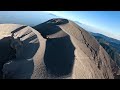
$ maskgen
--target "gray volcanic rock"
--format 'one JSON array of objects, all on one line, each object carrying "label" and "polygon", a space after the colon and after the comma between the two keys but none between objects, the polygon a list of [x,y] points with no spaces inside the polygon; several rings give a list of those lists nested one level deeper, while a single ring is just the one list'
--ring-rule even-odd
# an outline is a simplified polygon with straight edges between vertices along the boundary
[{"label": "gray volcanic rock", "polygon": [[[71,63],[69,66],[73,69],[68,71],[72,71],[67,75],[70,76],[72,78],[108,78],[114,78],[113,75],[110,62],[110,58],[109,56],[99,44],[95,38],[91,36],[88,32],[84,30],[73,22],[68,20],[57,18],[59,19],[52,19],[50,24],[50,19],[49,21],[36,26],[37,27],[33,27],[37,30],[46,38],[47,38],[48,45],[46,44],[47,47],[50,47],[50,49],[46,49],[46,52],[51,52],[50,55],[50,57],[52,57],[52,59],[51,63],[55,62],[56,61],[53,65],[51,64],[51,68],[53,68],[57,70],[55,71],[60,71],[58,70],[57,69],[57,63],[61,62],[60,61],[64,63],[66,61],[65,56],[63,59],[57,60],[59,59],[53,57],[58,56],[64,52],[64,49],[60,51],[62,52],[57,52],[58,50],[57,51],[58,48],[63,46],[65,43],[66,42],[70,40],[73,46],[72,45],[73,49],[72,51],[72,48],[70,48],[72,53],[74,51],[73,60],[70,61],[70,58],[68,61],[73,63]],[[69,40],[65,41],[63,45],[63,43],[59,43],[60,44],[56,46],[56,48],[55,47],[55,43],[58,43],[61,38],[61,40],[65,40],[65,37],[69,37]],[[55,23],[57,21],[62,21],[62,20],[66,21],[62,24]],[[65,67],[66,66],[61,65],[62,66],[58,68],[63,68],[64,71]],[[47,53],[45,53],[47,58],[49,55],[48,53]],[[54,47],[54,49],[51,49],[50,45]],[[66,58],[68,54],[69,53],[65,53]],[[55,49],[56,49],[56,54],[53,52],[55,52]],[[59,53],[59,55],[57,55],[58,53]],[[46,59],[48,60],[50,58]],[[53,77],[55,75],[54,73]],[[44,59],[46,60],[45,57]],[[54,24],[53,22],[54,21]],[[53,53],[55,54],[52,54]],[[64,61],[61,61],[62,60]],[[55,66],[56,65],[56,68]],[[52,73],[52,70],[51,71]]]},{"label": "gray volcanic rock", "polygon": [[[43,58],[45,47],[45,39],[43,39],[41,35],[35,30],[28,26],[19,25],[15,24],[1,24],[0,26],[1,30],[0,33],[3,33],[1,37],[0,38],[7,37],[9,36],[10,38],[11,32],[14,33],[14,38],[20,37],[21,40],[23,44],[23,46],[16,51],[16,54],[20,52],[21,53],[20,54],[15,56],[18,56],[14,59],[11,59],[6,62],[3,66],[3,70],[2,68],[3,74],[3,78],[8,79],[27,79],[31,78],[32,75],[37,62],[37,66],[38,65],[40,61],[41,63]],[[5,49],[1,52],[8,52],[9,49],[3,48]],[[22,48],[22,52],[19,51],[21,51]]]},{"label": "gray volcanic rock", "polygon": [[36,26],[32,28],[28,26],[25,26],[13,24],[1,24],[0,27],[1,28],[0,33],[2,33],[2,37],[0,35],[1,41],[3,37],[7,37],[13,33],[14,33],[14,38],[20,37],[21,42],[23,43],[21,47],[22,48],[17,49],[16,54],[19,53],[14,59],[7,60],[4,63],[2,70],[3,72],[3,78],[8,79],[8,78],[13,79],[113,79],[114,77],[112,68],[114,67],[110,64],[111,60],[112,60],[106,52],[97,41],[97,40],[86,31],[71,21],[66,19],[56,18],[57,19],[52,19],[48,21]]}]

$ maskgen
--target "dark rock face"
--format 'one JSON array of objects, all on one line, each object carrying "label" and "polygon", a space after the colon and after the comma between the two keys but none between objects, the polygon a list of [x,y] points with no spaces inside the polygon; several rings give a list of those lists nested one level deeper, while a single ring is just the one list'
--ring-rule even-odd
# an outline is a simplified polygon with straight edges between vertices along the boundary
[{"label": "dark rock face", "polygon": [[66,23],[70,22],[66,19],[57,18],[49,20],[45,23],[49,24],[54,25],[68,24]]},{"label": "dark rock face", "polygon": [[[9,25],[10,24],[6,25],[0,25],[2,28],[2,26],[9,27],[9,29],[5,29],[5,32],[14,33],[15,33],[14,39],[13,37],[11,41],[11,36],[9,37],[4,37],[4,38],[0,40],[0,49],[1,49],[0,53],[1,53],[0,55],[6,57],[5,60],[1,59],[1,61],[2,63],[0,68],[1,72],[0,71],[1,75],[1,78],[6,79],[26,79],[31,78],[32,72],[33,74],[34,65],[33,61],[33,57],[37,51],[39,47],[39,43],[37,41],[37,36],[32,32],[31,28],[29,28],[25,29],[25,27],[21,25],[17,25],[13,24]],[[25,40],[24,41],[22,40],[21,39],[21,38]],[[18,36],[15,35],[17,34]],[[3,55],[2,53],[3,51]],[[33,43],[34,42],[36,43]]]},{"label": "dark rock face", "polygon": [[[45,39],[47,35],[49,35],[59,32],[57,31],[62,31],[60,30],[62,29],[55,25],[67,24],[69,21],[67,19],[63,19],[57,18],[58,19],[53,19],[49,20],[46,22],[41,24],[34,27],[32,27],[38,31],[40,31],[41,34]],[[43,27],[44,27],[44,28],[43,29]]]},{"label": "dark rock face", "polygon": [[50,73],[51,74],[54,76],[58,76],[58,77],[71,74],[72,72],[72,70],[74,62],[74,56],[75,58],[74,53],[75,48],[70,40],[71,39],[67,36],[65,37],[58,38],[52,39],[48,39],[46,43],[46,49],[44,59],[45,64],[47,69]]},{"label": "dark rock face", "polygon": [[3,65],[10,60],[17,58],[16,57],[16,50],[10,46],[11,42],[11,37],[4,37],[4,38],[0,40],[0,75],[2,79],[2,73]]}]

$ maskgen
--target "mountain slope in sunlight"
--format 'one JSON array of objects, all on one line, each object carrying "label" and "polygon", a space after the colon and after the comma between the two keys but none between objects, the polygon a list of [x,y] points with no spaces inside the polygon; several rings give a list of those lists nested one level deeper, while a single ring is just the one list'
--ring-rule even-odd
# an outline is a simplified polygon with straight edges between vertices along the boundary
[{"label": "mountain slope in sunlight", "polygon": [[[8,32],[1,36],[0,43],[1,50],[0,53],[4,52],[5,54],[1,56],[0,63],[0,74],[1,78],[8,79],[113,79],[117,77],[114,77],[118,74],[119,70],[119,68],[117,68],[116,63],[113,61],[105,50],[91,34],[84,29],[77,25],[77,24],[70,20],[59,18],[53,18],[43,23],[39,24],[32,28],[31,27],[17,24],[1,24],[0,27],[1,28],[0,33],[6,32]],[[12,33],[13,37],[10,37]],[[3,58],[4,55],[5,58]],[[12,54],[12,59],[11,57]]]}]

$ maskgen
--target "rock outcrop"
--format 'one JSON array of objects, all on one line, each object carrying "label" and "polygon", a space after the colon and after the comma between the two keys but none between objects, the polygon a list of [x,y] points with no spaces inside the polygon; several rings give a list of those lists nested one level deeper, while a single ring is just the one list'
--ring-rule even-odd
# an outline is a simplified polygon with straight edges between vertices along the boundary
[{"label": "rock outcrop", "polygon": [[13,24],[1,24],[0,26],[1,30],[0,33],[6,32],[8,33],[3,34],[0,38],[7,37],[10,35],[8,34],[14,33],[14,38],[20,37],[20,39],[23,44],[23,46],[16,51],[16,53],[20,51],[21,51],[21,54],[14,59],[7,60],[4,64],[2,69],[3,73],[3,78],[8,79],[6,78],[15,79],[114,79],[114,76],[111,64],[111,59],[104,49],[102,47],[93,36],[92,36],[86,31],[82,28],[77,25],[73,22],[69,20],[65,19],[58,18],[56,19],[52,19],[48,21],[36,26],[32,28],[28,26],[19,25]]}]

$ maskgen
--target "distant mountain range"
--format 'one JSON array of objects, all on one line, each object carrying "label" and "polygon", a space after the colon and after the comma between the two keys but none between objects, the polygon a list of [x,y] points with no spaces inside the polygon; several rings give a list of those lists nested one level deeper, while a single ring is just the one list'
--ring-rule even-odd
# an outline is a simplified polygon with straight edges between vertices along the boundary
[{"label": "distant mountain range", "polygon": [[97,36],[105,38],[105,40],[110,42],[111,43],[115,43],[119,45],[120,45],[120,40],[115,39],[104,35],[99,33],[91,33],[95,36]]},{"label": "distant mountain range", "polygon": [[96,39],[100,44],[106,51],[110,56],[117,64],[120,68],[120,41],[106,36],[98,33],[91,33]]}]

